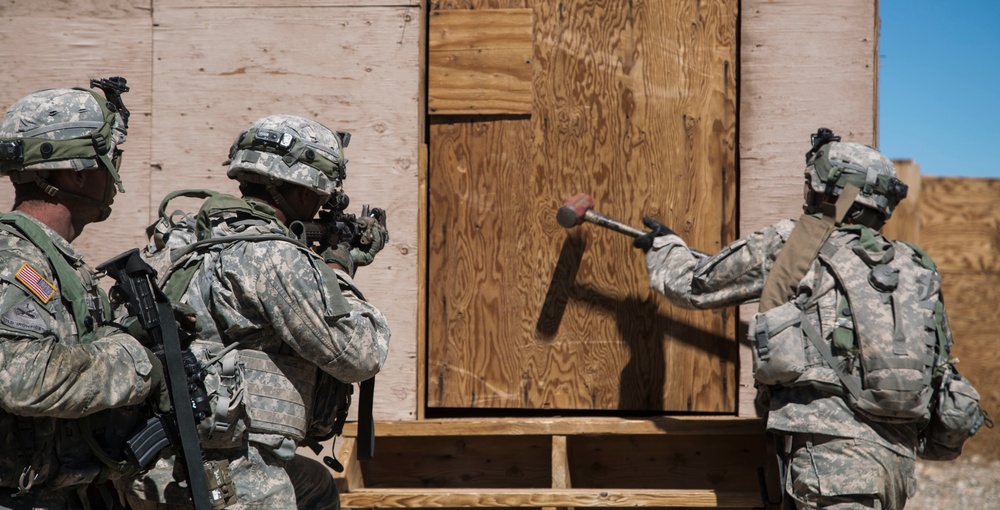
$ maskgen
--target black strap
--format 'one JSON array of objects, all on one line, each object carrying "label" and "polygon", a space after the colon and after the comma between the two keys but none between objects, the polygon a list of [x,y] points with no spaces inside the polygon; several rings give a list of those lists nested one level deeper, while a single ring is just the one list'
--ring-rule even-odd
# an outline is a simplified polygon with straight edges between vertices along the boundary
[{"label": "black strap", "polygon": [[360,389],[358,413],[357,456],[358,460],[372,460],[374,456],[374,432],[373,409],[375,377],[369,379],[364,381],[359,384]]}]

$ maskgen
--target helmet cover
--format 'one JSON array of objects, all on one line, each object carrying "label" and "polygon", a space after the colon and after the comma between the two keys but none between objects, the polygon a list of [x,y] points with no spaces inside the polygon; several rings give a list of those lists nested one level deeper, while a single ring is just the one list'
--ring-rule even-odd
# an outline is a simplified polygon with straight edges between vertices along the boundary
[{"label": "helmet cover", "polygon": [[100,167],[98,160],[103,160],[117,183],[121,183],[117,175],[117,157],[120,153],[119,147],[125,140],[127,131],[124,121],[114,105],[90,90],[58,88],[36,91],[17,101],[8,109],[0,126],[0,174],[13,176],[23,171],[62,169],[82,170]]},{"label": "helmet cover", "polygon": [[271,115],[257,120],[245,131],[238,136],[231,147],[228,160],[224,164],[230,166],[226,176],[242,182],[269,184],[285,182],[303,186],[323,195],[331,195],[341,186],[346,174],[346,162],[343,151],[350,136],[345,133],[335,133],[318,122],[292,115]]},{"label": "helmet cover", "polygon": [[895,168],[891,161],[874,148],[859,143],[834,141],[821,146],[810,159],[805,170],[806,186],[811,192],[839,196],[848,182],[861,189],[853,203],[875,210],[886,220],[890,217],[895,207],[907,195],[907,186],[897,179]]}]

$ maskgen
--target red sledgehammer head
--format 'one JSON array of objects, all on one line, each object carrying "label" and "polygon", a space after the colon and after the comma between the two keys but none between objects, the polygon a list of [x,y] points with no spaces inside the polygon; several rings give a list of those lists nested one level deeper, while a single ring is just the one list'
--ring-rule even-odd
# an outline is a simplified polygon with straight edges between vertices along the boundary
[{"label": "red sledgehammer head", "polygon": [[593,209],[594,202],[591,196],[585,193],[580,193],[565,200],[563,205],[558,210],[556,216],[557,222],[565,228],[571,228],[584,222],[584,217],[587,211]]}]

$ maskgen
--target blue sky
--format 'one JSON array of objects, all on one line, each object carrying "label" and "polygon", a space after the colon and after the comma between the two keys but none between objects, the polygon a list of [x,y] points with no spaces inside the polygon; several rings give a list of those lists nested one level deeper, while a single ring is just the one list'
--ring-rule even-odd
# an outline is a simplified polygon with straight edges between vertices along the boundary
[{"label": "blue sky", "polygon": [[879,149],[890,158],[911,159],[920,166],[922,174],[1000,178],[1000,0],[979,0],[959,2],[920,0],[882,0],[880,4]]}]

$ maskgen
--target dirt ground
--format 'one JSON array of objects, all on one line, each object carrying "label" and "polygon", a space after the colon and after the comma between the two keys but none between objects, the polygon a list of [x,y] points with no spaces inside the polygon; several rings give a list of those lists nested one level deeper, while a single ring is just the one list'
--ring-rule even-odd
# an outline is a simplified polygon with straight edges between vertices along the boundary
[{"label": "dirt ground", "polygon": [[919,461],[916,468],[917,494],[906,504],[906,510],[939,510],[943,509],[988,510],[1000,508],[1000,460],[990,460],[978,455],[964,455],[958,459],[950,462],[941,462]]}]

